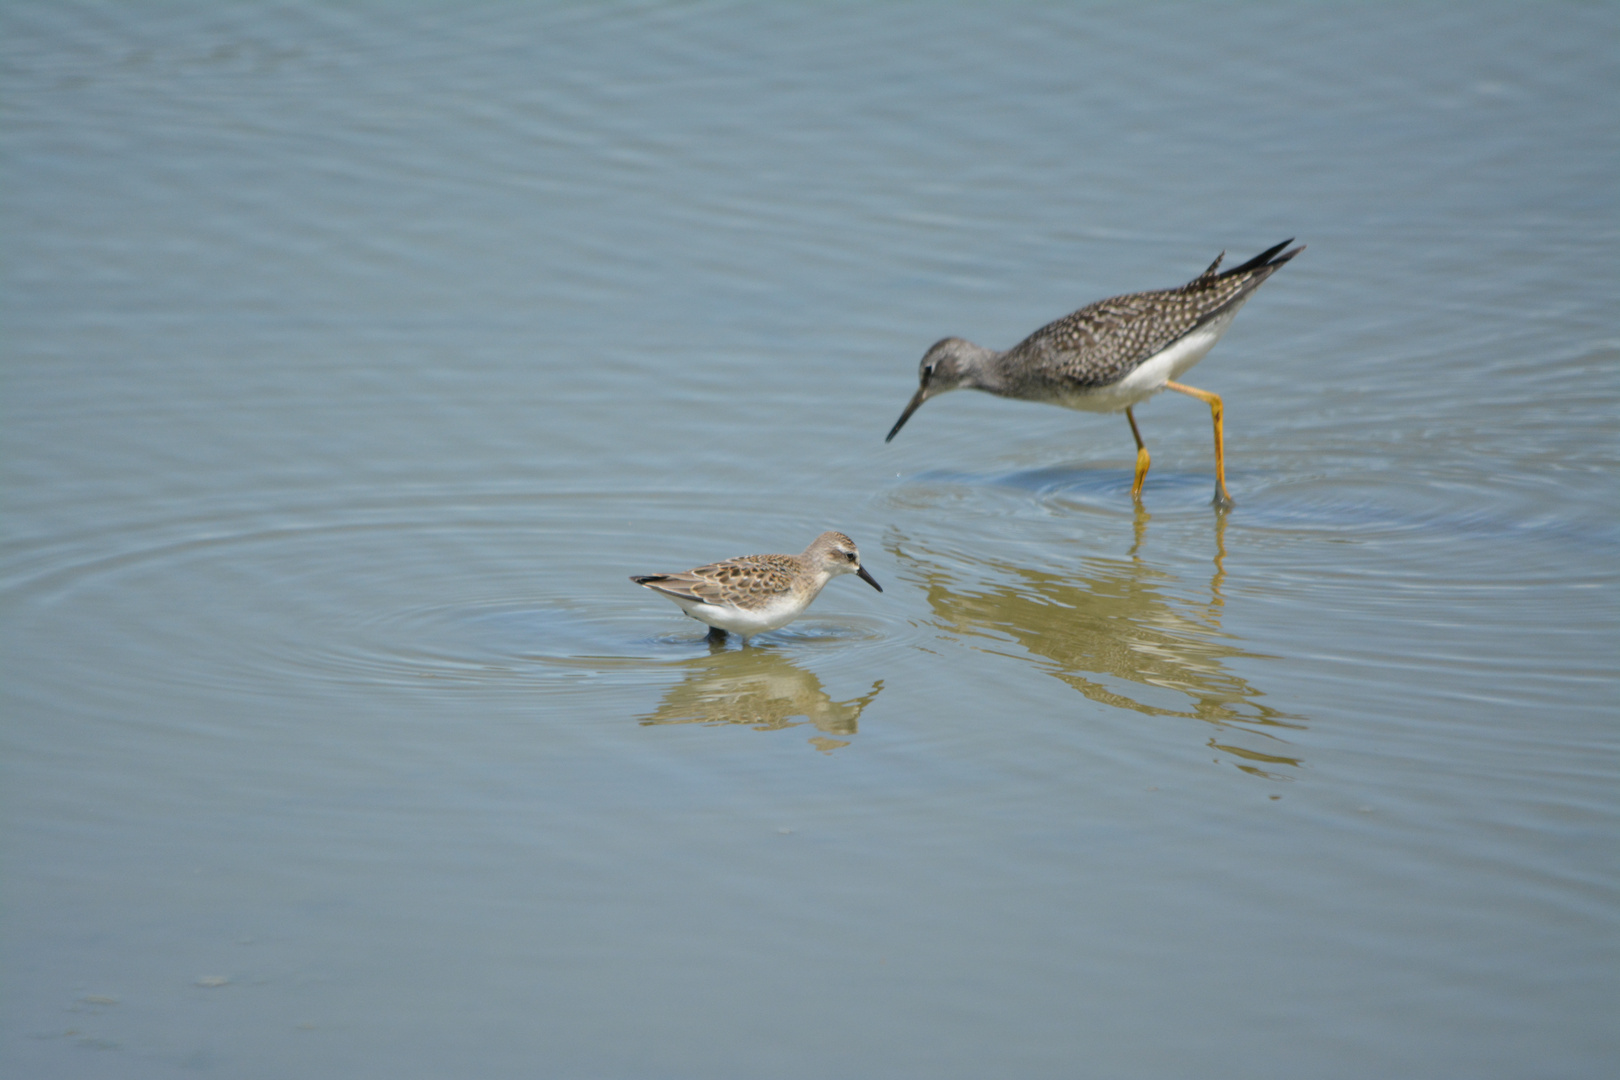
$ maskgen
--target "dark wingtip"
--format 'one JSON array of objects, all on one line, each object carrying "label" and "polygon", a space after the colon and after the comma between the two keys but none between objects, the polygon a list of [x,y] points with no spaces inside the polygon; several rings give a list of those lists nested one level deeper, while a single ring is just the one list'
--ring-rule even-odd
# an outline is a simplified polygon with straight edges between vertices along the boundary
[{"label": "dark wingtip", "polygon": [[[1271,260],[1271,265],[1280,265],[1291,259],[1306,248],[1306,245],[1302,244],[1287,251]],[[1294,238],[1290,238],[1270,250],[1269,254],[1286,247],[1294,242]]]},{"label": "dark wingtip", "polygon": [[1294,242],[1294,238],[1290,238],[1271,247],[1244,263],[1225,272],[1221,277],[1230,277],[1262,269],[1273,269],[1282,265],[1305,249],[1305,244],[1279,255],[1288,245]]},{"label": "dark wingtip", "polygon": [[651,575],[631,575],[628,579],[639,585],[645,585],[651,582],[661,581],[666,579],[668,575],[656,574]]}]

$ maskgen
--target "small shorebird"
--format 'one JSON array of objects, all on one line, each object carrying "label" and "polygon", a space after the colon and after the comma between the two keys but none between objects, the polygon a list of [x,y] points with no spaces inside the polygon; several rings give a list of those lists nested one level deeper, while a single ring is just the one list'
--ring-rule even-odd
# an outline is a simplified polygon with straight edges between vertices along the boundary
[{"label": "small shorebird", "polygon": [[1047,402],[1086,412],[1125,412],[1138,450],[1132,496],[1137,501],[1151,460],[1137,427],[1131,407],[1166,388],[1195,397],[1209,405],[1213,416],[1216,475],[1215,505],[1224,508],[1233,505],[1225,486],[1222,405],[1219,395],[1175,382],[1214,346],[1247,299],[1272,273],[1304,249],[1303,245],[1280,254],[1291,239],[1226,272],[1217,274],[1224,252],[1199,276],[1179,288],[1130,294],[1096,302],[1040,329],[1009,350],[1000,353],[958,338],[945,338],[930,348],[920,363],[919,388],[885,439],[890,442],[919,406],[931,397],[965,386],[1005,397]]},{"label": "small shorebird", "polygon": [[802,614],[832,577],[853,572],[881,593],[882,588],[861,565],[857,547],[849,537],[833,530],[821,534],[799,555],[778,554],[743,556],[673,574],[634,575],[629,579],[674,601],[686,614],[710,626],[710,641],[724,641],[728,630],[741,634],[745,647],[752,636],[784,626]]}]

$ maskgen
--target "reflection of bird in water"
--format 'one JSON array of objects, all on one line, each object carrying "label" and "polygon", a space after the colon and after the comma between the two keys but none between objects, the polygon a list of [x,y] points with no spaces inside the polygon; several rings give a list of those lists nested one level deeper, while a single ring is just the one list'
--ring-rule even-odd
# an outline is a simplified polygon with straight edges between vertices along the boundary
[{"label": "reflection of bird in water", "polygon": [[855,736],[859,715],[883,688],[879,679],[867,694],[847,702],[835,702],[823,689],[818,677],[778,654],[761,650],[720,651],[681,664],[688,671],[684,680],[666,692],[656,711],[639,719],[643,725],[688,724],[720,725],[725,724],[746,725],[762,731],[782,730],[808,722],[824,735],[809,740],[818,750],[829,751],[848,745],[848,741],[825,736]]},{"label": "reflection of bird in water", "polygon": [[[1228,660],[1262,658],[1237,646],[1219,627],[1224,517],[1217,517],[1217,555],[1208,604],[1185,601],[1167,593],[1177,577],[1133,557],[1124,560],[1091,558],[1074,574],[1022,568],[1000,560],[978,560],[990,585],[977,591],[961,587],[960,574],[927,567],[928,549],[911,540],[888,545],[898,561],[910,563],[921,579],[935,616],[952,631],[966,635],[1006,635],[1040,660],[1043,668],[1093,701],[1153,716],[1184,716],[1220,725],[1240,725],[1251,734],[1277,740],[1279,729],[1301,728],[1300,719],[1260,702],[1263,693],[1227,667]],[[1298,757],[1221,744],[1212,737],[1209,745],[1243,760],[1240,769],[1267,776],[1269,767],[1300,765]],[[1148,516],[1138,513],[1138,546]]]}]

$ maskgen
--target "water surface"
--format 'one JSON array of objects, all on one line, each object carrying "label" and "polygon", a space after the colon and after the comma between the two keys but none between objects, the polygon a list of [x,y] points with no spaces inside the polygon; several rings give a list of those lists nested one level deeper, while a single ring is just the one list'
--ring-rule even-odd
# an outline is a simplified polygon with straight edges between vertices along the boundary
[{"label": "water surface", "polygon": [[[0,11],[3,287],[0,291],[0,652],[4,665],[0,1063],[15,1076],[1321,1076],[1597,1077],[1613,1074],[1620,920],[1615,654],[1620,545],[1614,7],[1416,7],[921,5],[127,5],[22,2]],[[931,402],[886,446],[925,347],[950,333],[999,348],[1091,299],[1186,281],[1222,249],[1241,259],[1291,235],[1306,243],[1187,380],[1225,396],[1232,513],[1213,512],[1208,410],[1176,394],[1137,410],[1154,461],[1140,509],[1128,499],[1134,450],[1125,421],[961,393]],[[835,581],[806,618],[748,648],[710,649],[699,625],[625,579],[749,552],[795,551],[828,527],[850,533],[885,592]]]}]

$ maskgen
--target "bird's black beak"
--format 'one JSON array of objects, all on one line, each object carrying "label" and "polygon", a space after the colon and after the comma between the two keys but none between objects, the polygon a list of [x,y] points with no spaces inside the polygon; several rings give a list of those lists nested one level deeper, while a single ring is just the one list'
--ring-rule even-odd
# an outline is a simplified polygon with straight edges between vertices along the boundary
[{"label": "bird's black beak", "polygon": [[869,573],[864,567],[858,567],[856,572],[858,576],[869,584],[875,589],[881,593],[883,589]]},{"label": "bird's black beak", "polygon": [[891,441],[911,416],[929,396],[927,384],[925,380],[910,401],[885,439],[886,443]]}]

